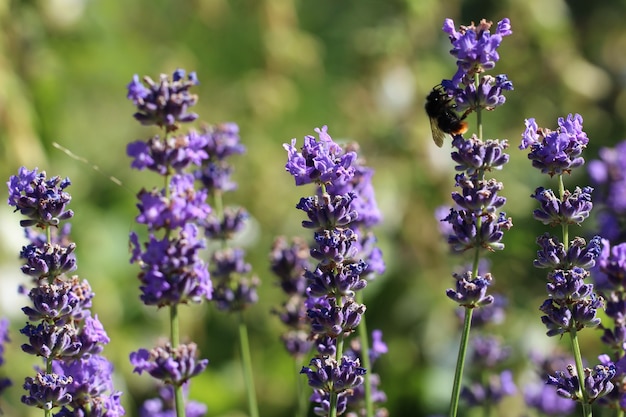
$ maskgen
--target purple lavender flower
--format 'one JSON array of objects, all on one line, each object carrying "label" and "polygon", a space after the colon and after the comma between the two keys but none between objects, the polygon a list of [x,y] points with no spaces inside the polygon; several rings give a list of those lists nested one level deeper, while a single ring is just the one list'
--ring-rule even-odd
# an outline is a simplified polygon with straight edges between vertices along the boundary
[{"label": "purple lavender flower", "polygon": [[71,361],[53,361],[53,371],[60,375],[72,375],[72,380],[66,387],[68,393],[72,395],[72,400],[64,406],[59,415],[64,416],[119,416],[124,415],[124,411],[120,404],[120,392],[114,392],[112,379],[113,367],[111,363],[103,357],[98,355],[90,355]]},{"label": "purple lavender flower", "polygon": [[151,235],[146,245],[143,253],[136,234],[131,234],[131,243],[133,247],[133,254],[131,262],[139,262],[142,270],[139,277],[142,284],[140,288],[142,292],[140,298],[147,305],[154,305],[161,306],[192,302],[197,303],[212,297],[212,287],[207,268],[199,255],[199,251],[205,248],[205,241],[198,239],[198,228],[192,224],[186,224],[177,237],[158,239]]},{"label": "purple lavender flower", "polygon": [[453,160],[457,163],[455,170],[463,172],[470,176],[475,174],[480,170],[484,171],[499,170],[509,161],[509,155],[504,152],[508,147],[508,141],[504,140],[487,140],[483,142],[474,136],[467,139],[463,139],[457,136],[453,137],[453,147],[459,150],[453,151],[451,155]]},{"label": "purple lavender flower", "polygon": [[74,309],[78,307],[79,300],[73,291],[72,283],[65,281],[58,281],[52,284],[45,283],[30,290],[29,297],[34,306],[27,306],[22,308],[22,311],[28,316],[29,320],[34,321],[45,320],[54,322],[57,324],[63,324],[70,320]]},{"label": "purple lavender flower", "polygon": [[558,128],[555,132],[545,128],[539,128],[534,118],[526,120],[526,130],[522,136],[522,142],[519,149],[531,148],[528,158],[532,161],[533,167],[540,169],[542,173],[552,176],[571,172],[571,169],[584,165],[584,159],[580,156],[590,140],[582,129],[583,118],[578,114],[569,114],[566,119],[558,118]]},{"label": "purple lavender flower", "polygon": [[73,381],[71,376],[67,377],[63,375],[53,374],[46,374],[38,373],[35,378],[29,377],[25,378],[24,388],[29,394],[22,396],[21,400],[24,404],[46,410],[50,410],[56,407],[62,406],[72,401],[72,396],[68,391],[68,387]]},{"label": "purple lavender flower", "polygon": [[148,169],[158,173],[163,176],[171,174],[172,170],[179,173],[186,168],[193,164],[199,165],[210,156],[204,151],[208,141],[206,137],[191,129],[189,133],[176,136],[168,137],[161,139],[158,135],[151,138],[146,142],[140,140],[131,143],[127,145],[127,155],[134,158],[131,167],[139,170]]},{"label": "purple lavender flower", "polygon": [[308,375],[309,385],[314,388],[322,390],[326,393],[341,393],[359,386],[363,383],[363,376],[366,371],[360,367],[359,359],[353,360],[344,356],[340,363],[331,358],[322,359],[318,358],[311,359],[308,367],[303,367],[300,373]]},{"label": "purple lavender flower", "polygon": [[23,247],[19,257],[27,262],[21,268],[23,273],[39,280],[48,278],[53,278],[59,275],[76,270],[76,260],[73,253],[76,247],[75,243],[71,243],[67,246],[53,245],[46,243],[40,248],[32,244]]},{"label": "purple lavender flower", "polygon": [[297,186],[316,182],[320,184],[332,183],[336,181],[345,182],[349,182],[354,175],[355,170],[352,165],[357,156],[355,152],[344,152],[342,148],[334,142],[327,132],[327,126],[315,129],[319,136],[319,141],[312,136],[306,136],[304,145],[300,153],[295,147],[296,139],[292,139],[291,145],[282,145],[288,151],[288,162],[285,169],[294,177]]},{"label": "purple lavender flower", "polygon": [[188,174],[173,175],[169,184],[170,194],[167,198],[165,192],[154,190],[150,193],[143,189],[138,196],[141,202],[137,204],[140,212],[136,219],[138,223],[147,225],[153,231],[163,228],[174,229],[206,218],[211,210],[210,206],[205,202],[207,197],[206,191],[194,189],[194,177]]},{"label": "purple lavender flower", "polygon": [[458,31],[456,30],[452,19],[445,19],[443,27],[443,31],[447,33],[452,44],[453,48],[450,52],[452,56],[457,57],[457,63],[458,71],[452,79],[455,85],[459,84],[464,76],[468,76],[473,78],[474,74],[495,68],[495,63],[500,59],[497,50],[503,38],[512,34],[509,18],[506,18],[498,22],[494,35],[489,32],[493,23],[482,19],[477,27],[473,24],[469,26],[461,25]]},{"label": "purple lavender flower", "polygon": [[68,324],[58,327],[47,322],[42,322],[37,325],[27,323],[25,327],[20,330],[20,333],[28,337],[30,343],[22,345],[22,349],[25,353],[42,357],[47,359],[68,358],[72,358],[80,352],[81,345],[78,340],[77,329]]},{"label": "purple lavender flower", "polygon": [[351,263],[339,263],[336,268],[322,268],[318,267],[313,271],[306,271],[305,276],[307,280],[309,296],[318,297],[326,295],[337,295],[353,297],[355,292],[365,288],[367,284],[367,280],[361,278],[365,273],[367,266],[364,261],[360,261]]},{"label": "purple lavender flower", "polygon": [[[357,158],[357,145],[340,146],[331,139],[325,126],[316,130],[320,140],[307,136],[300,152],[295,147],[296,141],[284,146],[288,154],[286,169],[294,178],[297,186],[311,183],[316,185],[315,195],[301,199],[297,207],[305,212],[308,218],[303,223],[303,227],[314,230],[315,243],[310,249],[310,256],[317,261],[317,265],[304,271],[307,285],[307,314],[311,324],[311,334],[319,356],[311,361],[317,369],[304,367],[302,373],[309,374],[309,384],[315,388],[311,401],[318,404],[314,409],[317,414],[328,412],[331,403],[336,404],[336,412],[342,413],[347,403],[353,400],[358,403],[354,390],[346,392],[321,387],[312,380],[313,373],[327,370],[320,368],[322,361],[331,361],[335,364],[349,360],[341,349],[343,339],[356,329],[366,308],[355,300],[356,292],[366,286],[368,277],[384,269],[380,251],[375,245],[375,237],[364,230],[380,221],[380,213],[376,205],[371,180],[373,171],[363,165],[363,161]],[[359,370],[352,367],[346,370],[353,373]],[[364,259],[373,263],[371,268]],[[349,376],[354,378],[359,373]]]},{"label": "purple lavender flower", "polygon": [[71,196],[63,190],[71,184],[69,179],[62,180],[58,175],[47,180],[45,170],[39,173],[37,168],[31,171],[22,166],[17,176],[11,176],[7,183],[9,190],[8,204],[14,208],[29,219],[20,221],[21,227],[36,226],[43,228],[50,226],[57,226],[61,221],[73,217],[73,212],[66,209],[66,205],[71,201]]},{"label": "purple lavender flower", "polygon": [[487,295],[487,288],[491,285],[492,279],[491,274],[488,273],[483,276],[477,276],[472,279],[472,273],[469,271],[463,274],[452,274],[456,280],[456,290],[452,289],[448,289],[446,293],[449,298],[456,302],[461,306],[469,308],[475,308],[488,305],[494,302],[494,297],[491,295]]},{"label": "purple lavender flower", "polygon": [[304,211],[309,219],[302,222],[302,227],[312,229],[324,229],[336,227],[342,227],[352,223],[358,218],[358,212],[352,208],[352,203],[357,197],[357,193],[351,192],[344,195],[333,195],[325,194],[320,197],[317,196],[303,197],[296,206],[297,209]]},{"label": "purple lavender flower", "polygon": [[[596,365],[593,370],[589,368],[584,369],[583,385],[588,397],[590,403],[594,401],[598,398],[606,395],[612,391],[614,387],[611,381],[616,372],[615,364],[606,365]],[[555,375],[548,376],[548,384],[553,385],[557,387],[557,394],[565,398],[570,398],[576,400],[580,400],[579,396],[580,382],[572,365],[567,367],[567,374],[558,370]]]},{"label": "purple lavender flower", "polygon": [[591,192],[594,190],[590,187],[576,187],[573,193],[566,189],[562,198],[558,198],[552,190],[538,187],[535,192],[531,197],[537,200],[540,204],[540,209],[533,210],[533,217],[544,224],[553,226],[560,224],[580,224],[588,217],[593,206],[591,199]]},{"label": "purple lavender flower", "polygon": [[587,269],[594,267],[596,261],[602,250],[601,238],[597,235],[587,244],[584,238],[577,237],[571,241],[566,252],[565,245],[556,238],[548,233],[544,233],[543,235],[537,238],[537,243],[541,248],[537,253],[537,258],[533,263],[536,268],[550,268],[552,269],[576,266]]},{"label": "purple lavender flower", "polygon": [[507,199],[497,194],[503,189],[503,184],[494,179],[486,180],[480,180],[476,181],[476,178],[469,177],[463,173],[456,176],[456,186],[461,188],[461,193],[457,192],[452,192],[452,200],[456,203],[458,207],[472,212],[485,213],[494,213],[505,204]]},{"label": "purple lavender flower", "polygon": [[128,93],[127,98],[133,101],[138,110],[133,116],[143,125],[156,125],[163,128],[168,132],[178,130],[178,123],[185,123],[197,120],[198,114],[188,112],[189,108],[197,103],[198,96],[188,93],[191,87],[198,84],[197,76],[193,71],[185,78],[185,70],[177,69],[172,75],[171,81],[166,74],[161,74],[158,84],[147,76],[143,78],[143,84],[139,79],[138,75],[134,75],[132,80],[128,85]]},{"label": "purple lavender flower", "polygon": [[508,91],[513,90],[513,85],[503,73],[495,77],[487,75],[482,76],[478,87],[473,83],[468,83],[464,89],[455,88],[454,81],[446,82],[447,80],[442,81],[442,86],[447,90],[449,95],[455,96],[456,110],[460,112],[476,111],[478,109],[493,110],[497,107],[502,105],[506,102],[506,98],[503,94],[503,91]]},{"label": "purple lavender flower", "polygon": [[311,331],[315,334],[327,335],[333,338],[340,336],[349,334],[355,330],[359,323],[366,309],[365,305],[357,303],[351,300],[347,300],[342,306],[338,306],[332,297],[328,301],[329,307],[324,307],[312,308],[307,311],[308,316],[311,321]]},{"label": "purple lavender flower", "polygon": [[134,372],[140,374],[145,371],[155,378],[169,384],[176,386],[180,386],[186,382],[191,378],[203,372],[208,364],[208,359],[204,359],[198,360],[197,344],[194,343],[182,344],[175,348],[168,344],[163,347],[157,347],[149,351],[144,348],[130,354],[130,361],[134,367]]}]

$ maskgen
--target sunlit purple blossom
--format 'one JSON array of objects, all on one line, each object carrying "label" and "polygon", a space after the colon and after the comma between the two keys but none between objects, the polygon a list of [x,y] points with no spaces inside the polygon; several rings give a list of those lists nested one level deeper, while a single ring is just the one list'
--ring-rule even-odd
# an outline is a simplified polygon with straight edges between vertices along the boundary
[{"label": "sunlit purple blossom", "polygon": [[20,167],[17,176],[11,176],[7,183],[9,190],[8,204],[14,208],[29,219],[20,221],[21,227],[36,226],[44,228],[50,226],[57,226],[61,220],[67,220],[73,216],[73,211],[65,208],[71,200],[70,194],[64,191],[71,183],[68,178],[62,180],[58,175],[47,180],[45,171],[39,172],[37,168],[31,171],[24,167]]},{"label": "sunlit purple blossom", "polygon": [[469,138],[465,139],[457,135],[453,139],[453,148],[455,149],[451,154],[452,160],[456,162],[455,171],[464,171],[468,175],[474,175],[480,170],[484,171],[499,170],[509,161],[509,154],[504,152],[508,147],[508,140],[489,140],[483,141],[479,139],[474,135]]},{"label": "sunlit purple blossom", "polygon": [[531,196],[539,202],[541,208],[533,210],[533,217],[544,224],[553,226],[561,224],[580,224],[588,217],[593,206],[590,193],[594,190],[590,187],[576,187],[573,193],[566,189],[562,199],[556,196],[553,190],[538,187]]},{"label": "sunlit purple blossom", "polygon": [[338,195],[323,194],[321,197],[317,196],[303,197],[296,206],[297,209],[304,211],[309,219],[302,222],[302,227],[310,229],[321,229],[346,226],[358,219],[358,212],[354,209],[352,204],[357,198],[357,194],[352,191],[346,194]]},{"label": "sunlit purple blossom", "polygon": [[131,168],[139,170],[148,169],[164,176],[176,172],[180,172],[191,165],[201,165],[202,161],[208,158],[209,156],[204,149],[207,143],[207,138],[194,130],[190,130],[187,134],[184,134],[162,138],[157,135],[152,137],[146,141],[138,140],[127,145],[127,155],[132,158]]},{"label": "sunlit purple blossom", "polygon": [[[616,372],[615,365],[611,363],[608,365],[596,365],[593,369],[585,368],[583,382],[584,388],[588,396],[588,401],[593,402],[598,398],[606,395],[612,391],[614,387],[611,381]],[[581,400],[578,397],[578,391],[580,387],[580,383],[573,367],[568,365],[568,373],[557,371],[555,375],[548,376],[548,384],[557,386],[557,393],[564,398],[571,398],[577,400]]]},{"label": "sunlit purple blossom", "polygon": [[133,101],[138,110],[133,116],[143,125],[156,125],[163,128],[168,132],[175,131],[178,127],[178,123],[184,123],[191,122],[197,119],[198,115],[187,110],[197,103],[198,96],[188,92],[191,87],[198,84],[198,80],[195,71],[186,76],[185,70],[179,69],[173,72],[171,80],[166,74],[161,74],[158,82],[153,81],[150,77],[146,76],[140,81],[138,75],[134,75],[132,81],[127,85],[128,93],[127,98]]},{"label": "sunlit purple blossom", "polygon": [[180,386],[193,377],[204,371],[208,363],[208,359],[197,359],[198,353],[196,343],[190,343],[186,344],[182,344],[175,348],[168,344],[162,347],[158,346],[149,351],[144,348],[130,354],[130,361],[134,368],[134,372],[140,374],[145,371],[155,378],[171,385]]},{"label": "sunlit purple blossom", "polygon": [[51,410],[56,407],[62,406],[72,401],[72,396],[68,391],[68,386],[73,380],[71,376],[67,376],[55,374],[49,374],[37,373],[36,378],[26,377],[23,388],[29,393],[21,398],[22,403],[45,410]]},{"label": "sunlit purple blossom", "polygon": [[54,244],[49,244],[45,243],[41,248],[31,244],[23,247],[19,257],[26,262],[21,268],[23,273],[37,279],[52,278],[65,273],[70,272],[76,269],[76,261],[74,253],[77,244],[71,243],[67,246],[62,246]]},{"label": "sunlit purple blossom", "polygon": [[449,298],[464,307],[473,308],[489,305],[494,301],[493,295],[487,295],[487,290],[492,282],[491,274],[487,273],[483,276],[477,276],[472,279],[472,273],[469,271],[463,274],[452,274],[456,281],[456,289],[449,289],[445,292]]},{"label": "sunlit purple blossom", "polygon": [[478,213],[494,213],[506,203],[506,199],[498,194],[503,188],[503,184],[494,179],[484,180],[476,180],[476,178],[468,177],[464,172],[455,176],[456,186],[461,188],[461,192],[454,191],[451,195],[453,200],[459,208]]},{"label": "sunlit purple blossom", "polygon": [[311,359],[308,367],[303,367],[300,373],[308,375],[309,386],[315,389],[320,389],[328,393],[340,393],[353,388],[362,384],[364,380],[363,376],[367,371],[361,367],[358,359],[353,360],[344,356],[339,364],[336,360],[329,358],[324,359],[318,358]]},{"label": "sunlit purple blossom", "polygon": [[565,118],[558,118],[558,127],[555,132],[545,128],[539,128],[533,117],[525,121],[526,129],[522,136],[522,141],[519,149],[531,148],[528,157],[532,162],[532,166],[551,176],[568,173],[573,169],[582,166],[585,161],[581,155],[589,140],[586,134],[582,129],[583,116],[570,114]]},{"label": "sunlit purple blossom", "polygon": [[542,235],[538,237],[536,241],[540,248],[537,252],[537,257],[532,264],[537,268],[549,268],[553,269],[560,268],[572,267],[576,266],[587,269],[594,267],[596,260],[600,255],[602,250],[601,238],[598,236],[593,237],[588,244],[582,237],[575,237],[570,243],[566,253],[564,244],[560,242],[557,237],[553,236],[546,232]]},{"label": "sunlit purple blossom", "polygon": [[499,22],[496,27],[496,31],[492,34],[490,32],[492,22],[482,19],[477,27],[473,23],[468,26],[461,25],[457,32],[453,19],[445,19],[442,30],[448,35],[453,48],[450,52],[451,55],[457,58],[457,64],[458,70],[453,79],[455,86],[459,84],[461,79],[466,75],[472,76],[477,73],[493,69],[496,63],[500,59],[497,50],[504,37],[512,34],[509,18],[505,18]]},{"label": "sunlit purple blossom", "polygon": [[139,278],[142,284],[140,288],[141,292],[140,298],[147,305],[154,305],[161,306],[192,302],[196,303],[206,299],[210,299],[212,294],[212,287],[207,268],[199,253],[205,246],[204,240],[198,238],[198,228],[190,222],[182,228],[178,236],[160,239],[150,236],[143,252],[136,234],[131,234],[131,243],[133,247],[131,262],[139,262],[141,267]]},{"label": "sunlit purple blossom", "polygon": [[357,303],[349,299],[340,306],[338,306],[334,298],[328,299],[329,307],[327,308],[308,309],[307,314],[311,322],[311,333],[325,335],[335,338],[340,336],[349,334],[354,331],[360,322],[363,315],[366,309],[365,305]]},{"label": "sunlit purple blossom", "polygon": [[362,261],[351,263],[340,264],[335,268],[330,269],[317,267],[315,270],[307,270],[304,275],[308,286],[308,296],[321,297],[325,295],[345,296],[354,297],[355,292],[365,288],[367,284],[367,280],[361,278],[366,270],[367,264]]},{"label": "sunlit purple blossom", "polygon": [[489,75],[485,75],[480,78],[480,83],[478,87],[472,82],[468,80],[463,80],[465,88],[456,88],[450,89],[454,84],[454,80],[447,83],[445,79],[441,85],[447,89],[449,94],[452,93],[455,99],[456,106],[456,111],[460,112],[469,111],[475,111],[478,109],[493,110],[497,107],[502,105],[506,102],[506,98],[503,94],[503,91],[508,91],[513,90],[513,85],[504,73],[494,77]]},{"label": "sunlit purple blossom", "polygon": [[[512,220],[506,217],[506,213],[500,212],[498,217],[477,215],[473,211],[450,209],[448,216],[442,220],[448,222],[452,228],[453,232],[448,238],[448,243],[453,251],[460,252],[473,248],[480,247],[492,251],[504,249],[504,245],[501,241],[504,235],[504,231],[509,230],[512,226]],[[480,229],[476,231],[479,217],[483,220],[480,224]]]},{"label": "sunlit purple blossom", "polygon": [[143,190],[137,195],[140,201],[137,205],[140,213],[135,220],[139,223],[147,225],[150,230],[154,231],[163,228],[174,229],[206,218],[211,211],[211,207],[206,202],[207,195],[206,190],[195,190],[194,185],[194,177],[189,174],[172,175],[169,186],[170,192],[168,197],[163,190],[154,190],[150,192]]},{"label": "sunlit purple blossom", "polygon": [[357,156],[355,152],[344,152],[342,148],[334,142],[327,132],[327,126],[315,129],[319,136],[319,140],[310,135],[305,137],[301,152],[296,149],[296,139],[292,139],[291,144],[283,144],[288,153],[288,161],[285,168],[294,178],[297,186],[303,185],[315,182],[320,184],[331,183],[335,181],[348,182],[354,175],[355,169],[352,165]]}]

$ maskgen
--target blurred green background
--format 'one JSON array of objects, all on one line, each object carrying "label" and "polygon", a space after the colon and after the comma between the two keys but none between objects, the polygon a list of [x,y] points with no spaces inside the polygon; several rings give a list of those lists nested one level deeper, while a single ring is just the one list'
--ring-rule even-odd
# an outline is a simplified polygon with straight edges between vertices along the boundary
[{"label": "blurred green background", "polygon": [[[447,144],[441,150],[432,143],[428,120],[423,111],[424,99],[433,86],[456,72],[448,38],[440,29],[446,16],[461,24],[510,17],[514,34],[504,39],[495,73],[506,73],[514,84],[505,106],[483,116],[485,137],[510,139],[511,163],[494,175],[505,184],[506,210],[516,226],[505,235],[506,250],[490,257],[496,290],[509,297],[507,321],[494,329],[514,348],[510,362],[521,384],[533,376],[526,361],[531,348],[548,353],[569,343],[545,337],[538,308],[544,297],[544,272],[532,269],[536,236],[546,230],[530,217],[535,204],[528,195],[548,179],[531,169],[525,153],[517,149],[525,118],[535,117],[541,126],[556,128],[556,118],[571,112],[582,113],[590,143],[585,158],[594,159],[600,146],[611,146],[625,137],[626,1],[495,0],[455,1],[427,0],[234,0],[176,1],[154,0],[0,0],[0,177],[7,179],[22,165],[72,179],[73,238],[77,243],[78,275],[89,280],[96,293],[94,309],[112,338],[104,353],[116,364],[116,388],[123,391],[127,415],[134,416],[142,400],[154,395],[150,377],[132,374],[128,352],[153,345],[166,332],[166,312],[143,306],[138,299],[137,267],[128,263],[128,232],[134,229],[135,192],[157,181],[152,173],[130,171],[125,144],[157,133],[132,119],[134,107],[126,98],[126,86],[134,74],[157,76],[180,67],[197,73],[201,84],[194,89],[200,98],[195,110],[205,122],[237,121],[248,154],[234,158],[239,189],[226,197],[227,203],[245,206],[252,215],[251,225],[238,242],[247,248],[251,262],[263,282],[259,303],[247,313],[261,416],[293,416],[297,371],[278,340],[283,327],[269,311],[284,299],[268,269],[268,252],[275,235],[305,235],[295,203],[312,189],[296,187],[284,168],[286,154],[281,145],[327,123],[332,138],[358,141],[369,165],[376,169],[374,181],[385,222],[376,229],[385,257],[388,272],[366,289],[368,327],[382,329],[390,352],[377,363],[391,416],[422,416],[446,410],[458,344],[458,323],[444,290],[452,285],[451,271],[465,260],[450,255],[437,230],[434,208],[449,203],[455,175]],[[237,319],[218,312],[210,305],[183,307],[183,335],[199,343],[203,356],[211,360],[208,370],[193,381],[191,397],[208,405],[208,416],[246,416],[247,408],[238,358]],[[17,215],[7,205],[0,209],[0,314],[12,319],[12,340],[3,369],[15,382],[0,403],[5,415],[19,417],[41,414],[20,404],[22,377],[31,374],[35,359],[20,352],[24,319],[15,287],[28,281],[20,274],[17,256],[24,242]],[[582,332],[583,352],[592,364],[600,350],[598,330]],[[522,416],[519,397],[507,401],[497,416]],[[87,165],[54,148],[53,141],[90,161]],[[589,183],[583,169],[566,181],[569,186]],[[592,220],[579,233],[593,233]],[[107,178],[111,174],[122,181],[122,187]]]}]

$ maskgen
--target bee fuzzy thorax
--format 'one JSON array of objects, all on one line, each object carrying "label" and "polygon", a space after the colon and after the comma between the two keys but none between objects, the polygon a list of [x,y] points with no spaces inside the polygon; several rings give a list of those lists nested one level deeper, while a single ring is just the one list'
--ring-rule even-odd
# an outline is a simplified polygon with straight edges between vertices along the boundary
[{"label": "bee fuzzy thorax", "polygon": [[429,118],[433,139],[436,145],[442,147],[445,135],[461,135],[468,131],[468,124],[464,120],[467,114],[459,115],[456,111],[456,105],[452,97],[447,94],[440,85],[434,87],[427,97],[425,106],[425,110]]}]

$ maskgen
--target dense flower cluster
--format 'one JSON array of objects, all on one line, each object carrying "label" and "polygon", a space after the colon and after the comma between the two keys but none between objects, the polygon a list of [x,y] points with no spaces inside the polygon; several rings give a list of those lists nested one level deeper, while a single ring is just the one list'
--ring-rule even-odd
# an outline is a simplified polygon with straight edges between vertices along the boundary
[{"label": "dense flower cluster", "polygon": [[[174,71],[171,80],[163,73],[158,84],[148,77],[143,78],[147,88],[136,75],[128,86],[128,96],[138,109],[134,117],[144,125],[156,125],[164,129],[164,136],[156,135],[145,141],[134,141],[127,146],[127,155],[133,159],[131,166],[139,170],[147,169],[156,173],[164,178],[165,187],[139,191],[137,196],[139,213],[136,222],[148,228],[148,239],[141,244],[138,233],[133,232],[129,235],[132,248],[131,262],[140,265],[140,298],[144,304],[170,308],[170,317],[177,317],[176,311],[181,304],[198,303],[211,298],[214,292],[207,266],[199,254],[207,246],[200,229],[212,212],[212,208],[206,202],[208,194],[207,190],[196,190],[196,177],[190,172],[193,166],[200,167],[210,156],[210,139],[205,133],[192,130],[174,135],[182,123],[194,121],[198,116],[188,110],[196,103],[197,97],[188,90],[199,82],[194,72],[186,76],[184,69]],[[206,368],[209,360],[199,359],[195,343],[179,344],[177,332],[172,332],[172,340],[163,346],[157,346],[151,350],[141,349],[130,354],[130,360],[138,373],[146,372],[175,391]],[[178,323],[171,323],[172,328],[178,328]],[[179,400],[182,396],[174,395]]]},{"label": "dense flower cluster", "polygon": [[[543,314],[541,320],[546,327],[548,336],[569,334],[576,345],[576,333],[586,327],[597,327],[601,322],[596,312],[604,306],[602,298],[595,293],[594,285],[585,282],[603,247],[598,236],[587,242],[579,236],[568,242],[567,226],[571,224],[579,225],[588,217],[593,206],[590,187],[578,188],[571,192],[563,187],[563,175],[584,164],[582,153],[589,141],[583,129],[581,115],[571,115],[558,119],[559,128],[555,131],[538,127],[534,119],[526,119],[526,129],[522,136],[521,149],[529,149],[529,157],[533,166],[551,177],[557,176],[559,183],[559,193],[539,186],[531,197],[539,202],[540,207],[534,211],[533,216],[542,223],[563,230],[563,240],[547,233],[536,239],[540,248],[534,263],[535,267],[549,269],[546,288],[548,296],[540,308]],[[611,363],[599,365],[592,369],[582,367],[582,357],[575,355],[576,367],[569,365],[566,372],[561,370],[547,377],[547,383],[556,386],[558,395],[583,403],[583,408],[613,390],[613,385],[610,381],[615,375],[615,366]],[[584,383],[579,383],[582,376]]]},{"label": "dense flower cluster", "polygon": [[[290,247],[284,238],[277,239],[272,252],[272,268],[289,298],[279,313],[281,318],[291,328],[283,338],[288,349],[296,358],[306,354],[312,345],[318,351],[308,366],[302,368],[314,390],[311,400],[317,415],[340,415],[346,411],[362,409],[364,402],[384,401],[384,395],[378,391],[378,377],[371,378],[362,366],[364,358],[354,351],[343,351],[343,340],[356,330],[365,312],[365,305],[358,301],[359,293],[376,274],[384,271],[381,253],[375,244],[375,237],[367,229],[380,221],[380,213],[377,208],[371,181],[373,171],[363,165],[363,161],[358,158],[356,144],[343,147],[334,142],[324,127],[316,130],[319,137],[307,136],[301,149],[296,148],[296,140],[284,145],[288,155],[286,170],[294,177],[296,185],[316,184],[316,195],[302,198],[296,207],[304,212],[307,219],[302,222],[302,226],[313,231],[314,240],[310,248],[297,239]],[[360,387],[369,376],[369,395],[376,392],[376,399],[366,397]],[[305,331],[309,332],[310,342],[304,338]],[[309,264],[310,260],[318,261],[315,267]],[[378,340],[375,345],[380,348],[383,342]],[[305,311],[308,325],[303,324]]]},{"label": "dense flower cluster", "polygon": [[[112,380],[113,366],[100,354],[109,339],[97,315],[92,315],[90,309],[94,295],[87,281],[64,275],[76,269],[76,262],[73,254],[76,245],[70,242],[67,233],[70,229],[64,228],[60,233],[48,234],[49,239],[31,230],[26,233],[32,243],[23,248],[20,256],[25,263],[21,270],[33,279],[35,286],[27,293],[31,304],[21,309],[30,321],[20,331],[29,341],[21,346],[24,352],[44,358],[44,368],[38,368],[35,376],[26,378],[23,386],[27,393],[21,397],[24,404],[47,410],[60,409],[55,411],[55,417],[84,416],[97,417],[113,417],[126,414],[120,403],[121,393],[114,391]],[[72,217],[73,213],[65,207],[72,198],[64,189],[71,184],[68,178],[62,181],[57,176],[47,180],[45,172],[21,168],[17,176],[12,176],[8,183],[10,196],[8,202],[29,219],[21,222],[23,227],[34,226],[44,229],[58,226],[60,221]]]},{"label": "dense flower cluster", "polygon": [[198,84],[198,80],[194,71],[186,76],[185,70],[179,69],[173,72],[171,81],[166,74],[161,74],[158,84],[146,75],[141,83],[137,74],[127,86],[128,91],[127,98],[133,101],[138,111],[133,115],[142,125],[156,125],[163,128],[168,132],[176,131],[180,122],[190,122],[197,119],[197,114],[188,112],[189,107],[195,105],[198,99],[196,95],[188,93],[191,87]]},{"label": "dense flower cluster", "polygon": [[[482,19],[478,25],[460,26],[457,31],[451,18],[444,21],[443,30],[448,35],[453,48],[450,52],[457,60],[457,71],[451,80],[443,80],[441,84],[449,96],[453,97],[458,110],[467,113],[480,109],[491,110],[505,103],[506,99],[502,93],[507,90],[513,90],[513,85],[503,73],[497,76],[481,75],[486,71],[492,70],[499,59],[498,49],[504,37],[512,34],[509,18],[505,18],[497,24],[495,33],[490,34],[492,23]],[[475,82],[476,76],[480,78],[477,86]]]},{"label": "dense flower cluster", "polygon": [[[461,307],[460,314],[464,321],[459,358],[450,408],[450,415],[456,415],[459,398],[463,399],[469,407],[482,406],[488,408],[517,391],[510,370],[499,370],[505,358],[504,350],[496,341],[485,336],[477,336],[469,343],[470,328],[475,327],[480,328],[486,323],[503,321],[505,298],[487,294],[494,278],[488,271],[488,263],[481,259],[482,254],[504,250],[503,235],[513,226],[512,221],[502,209],[507,200],[500,194],[504,185],[495,179],[486,177],[486,173],[502,169],[509,161],[508,140],[482,139],[482,126],[477,126],[478,133],[466,139],[460,134],[453,135],[451,159],[456,163],[455,185],[459,190],[452,193],[453,207],[437,209],[436,215],[441,223],[440,229],[453,253],[472,252],[473,263],[454,273],[455,287],[447,290],[446,295]],[[495,34],[490,32],[492,23],[482,19],[478,25],[462,26],[457,30],[451,18],[444,21],[443,31],[448,34],[452,47],[450,54],[456,58],[457,70],[452,78],[442,80],[440,84],[448,96],[453,110],[462,113],[461,119],[474,112],[492,111],[506,102],[504,91],[513,90],[513,84],[504,73],[493,77],[484,73],[494,69],[499,59],[498,49],[504,37],[512,34],[509,18],[497,23]],[[477,374],[461,391],[462,366],[466,354],[465,347],[471,342],[474,346],[472,365]]]}]

